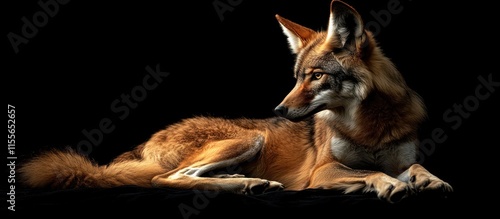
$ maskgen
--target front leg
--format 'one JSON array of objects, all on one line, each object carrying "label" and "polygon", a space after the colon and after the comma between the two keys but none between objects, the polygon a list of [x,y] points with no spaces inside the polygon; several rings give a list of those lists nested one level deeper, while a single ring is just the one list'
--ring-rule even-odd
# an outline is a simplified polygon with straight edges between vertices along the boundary
[{"label": "front leg", "polygon": [[420,164],[413,164],[405,171],[398,176],[400,180],[408,183],[412,189],[416,192],[427,192],[431,191],[440,192],[446,194],[453,191],[453,189],[451,185],[432,174]]},{"label": "front leg", "polygon": [[409,185],[405,182],[401,181],[382,172],[374,171],[352,169],[338,162],[332,162],[321,166],[314,171],[310,183],[309,188],[336,189],[342,190],[345,193],[349,193],[358,191],[367,192],[375,192],[380,199],[386,200],[392,203],[398,202],[408,196],[410,191]]}]

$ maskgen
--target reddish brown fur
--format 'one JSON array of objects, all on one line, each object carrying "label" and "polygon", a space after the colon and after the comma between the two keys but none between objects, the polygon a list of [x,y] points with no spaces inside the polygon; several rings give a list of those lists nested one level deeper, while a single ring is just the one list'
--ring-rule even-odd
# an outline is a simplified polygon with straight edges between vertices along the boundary
[{"label": "reddish brown fur", "polygon": [[[326,32],[316,32],[278,16],[278,20],[288,32],[293,52],[298,54],[296,69],[297,84],[280,105],[289,109],[308,107],[317,95],[318,83],[325,83],[332,75],[324,75],[314,82],[312,72],[324,71],[328,63],[317,60],[334,60],[345,69],[356,74],[360,88],[346,95],[349,102],[327,108],[322,112],[296,122],[284,118],[254,119],[228,119],[208,117],[193,117],[171,125],[153,135],[148,141],[121,155],[108,165],[98,166],[86,157],[70,151],[49,151],[24,164],[20,169],[22,179],[25,184],[32,187],[110,187],[124,185],[171,187],[185,189],[209,189],[248,194],[280,189],[299,190],[310,188],[339,189],[346,192],[361,191],[374,191],[380,198],[396,201],[408,195],[407,190],[436,190],[451,191],[451,186],[433,175],[420,165],[415,163],[413,155],[416,145],[418,126],[425,116],[425,109],[418,95],[410,89],[392,63],[382,52],[368,31],[357,32],[353,28],[352,33],[358,34],[353,44],[344,40],[341,34],[328,36]],[[332,1],[332,17],[342,19],[337,13],[352,13],[357,20],[361,18],[353,8],[340,1]],[[345,165],[342,161],[355,163],[363,159],[367,161],[385,165],[377,170],[356,169]],[[382,153],[383,159],[379,161],[375,153]],[[300,74],[302,68],[306,69],[304,75]],[[349,108],[351,102],[357,107]]]}]

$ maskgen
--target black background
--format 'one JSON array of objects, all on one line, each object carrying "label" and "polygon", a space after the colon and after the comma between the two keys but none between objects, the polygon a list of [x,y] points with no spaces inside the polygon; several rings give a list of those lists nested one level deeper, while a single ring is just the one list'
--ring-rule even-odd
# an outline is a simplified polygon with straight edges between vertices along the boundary
[{"label": "black background", "polygon": [[[103,163],[145,141],[155,132],[176,121],[195,115],[259,118],[274,116],[272,110],[295,84],[292,75],[293,57],[274,15],[278,14],[291,20],[317,30],[326,29],[330,0],[308,1],[262,0],[210,1],[150,1],[132,2],[72,1],[59,7],[57,13],[38,29],[37,34],[19,47],[19,52],[15,53],[7,35],[12,33],[22,36],[23,16],[32,21],[33,16],[42,10],[36,1],[8,1],[10,5],[2,7],[5,18],[3,23],[2,64],[7,103],[16,106],[16,153],[19,164],[26,157],[40,150],[55,147],[75,146],[87,137],[81,131],[99,129],[99,122],[107,118],[111,119],[114,130],[103,134],[100,144],[93,146],[90,154],[97,162]],[[439,5],[431,1],[403,0],[365,1],[347,1],[360,12],[366,23],[379,28],[376,37],[387,56],[393,60],[411,87],[422,96],[428,109],[429,116],[422,128],[421,139],[430,139],[433,130],[443,129],[447,139],[429,146],[433,151],[424,156],[424,165],[434,173],[454,186],[456,193],[466,198],[465,204],[472,204],[493,194],[496,186],[492,175],[497,164],[495,155],[498,133],[498,86],[488,99],[479,101],[459,125],[444,119],[443,115],[456,104],[473,103],[476,87],[482,85],[477,78],[492,75],[493,81],[500,81],[496,65],[498,61],[498,35],[494,34],[496,13],[492,6],[480,1]],[[158,64],[161,71],[171,73],[154,89],[147,91],[147,95],[127,116],[111,108],[112,103],[141,86],[143,79],[147,74],[146,65],[155,69]],[[398,2],[403,11],[387,17],[388,3]],[[218,13],[212,2],[225,3],[231,10]]]}]

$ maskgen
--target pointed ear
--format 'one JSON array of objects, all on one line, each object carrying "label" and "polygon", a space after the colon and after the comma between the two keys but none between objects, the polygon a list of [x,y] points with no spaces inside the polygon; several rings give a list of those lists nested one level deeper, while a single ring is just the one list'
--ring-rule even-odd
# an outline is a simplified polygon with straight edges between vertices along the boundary
[{"label": "pointed ear", "polygon": [[282,17],[276,14],[276,18],[282,28],[283,32],[287,37],[288,42],[291,50],[293,54],[297,54],[306,44],[310,38],[314,35],[315,31],[309,28],[302,26]]},{"label": "pointed ear", "polygon": [[347,4],[341,1],[337,0],[333,0],[330,5],[330,15],[328,27],[327,32],[326,42],[327,46],[331,49],[341,49],[345,48],[352,51],[355,51],[362,47],[366,40],[364,29],[364,25],[362,19],[360,15],[354,8]]}]

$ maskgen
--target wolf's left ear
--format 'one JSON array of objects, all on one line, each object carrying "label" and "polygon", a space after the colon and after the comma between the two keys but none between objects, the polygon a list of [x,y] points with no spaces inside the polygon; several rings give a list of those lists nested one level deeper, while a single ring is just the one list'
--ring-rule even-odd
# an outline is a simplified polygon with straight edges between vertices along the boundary
[{"label": "wolf's left ear", "polygon": [[311,29],[298,24],[293,22],[278,15],[276,15],[276,18],[282,28],[283,32],[287,37],[290,48],[293,54],[297,54],[314,34],[316,32]]},{"label": "wolf's left ear", "polygon": [[363,21],[360,15],[354,8],[347,4],[341,1],[337,0],[332,0],[330,7],[330,15],[328,27],[327,31],[327,35],[325,43],[331,49],[341,49],[345,48],[351,51],[356,51],[366,43],[366,35],[364,31],[364,26]]}]

